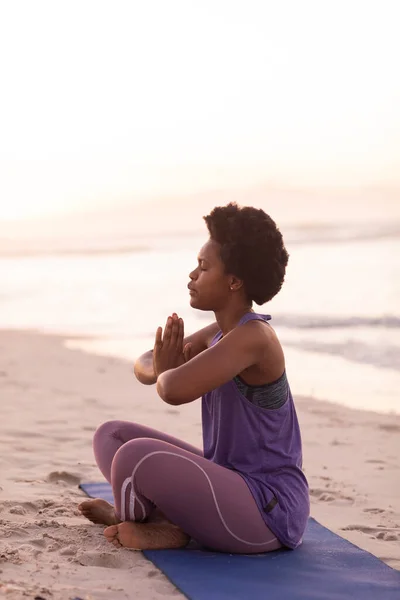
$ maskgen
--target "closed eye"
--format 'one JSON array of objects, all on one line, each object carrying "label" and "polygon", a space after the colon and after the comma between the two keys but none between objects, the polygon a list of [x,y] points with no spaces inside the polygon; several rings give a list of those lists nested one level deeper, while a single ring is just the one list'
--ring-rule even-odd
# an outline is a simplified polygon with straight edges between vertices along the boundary
[{"label": "closed eye", "polygon": [[204,260],[199,258],[198,261],[198,266],[201,271],[205,271],[208,269],[204,268]]}]

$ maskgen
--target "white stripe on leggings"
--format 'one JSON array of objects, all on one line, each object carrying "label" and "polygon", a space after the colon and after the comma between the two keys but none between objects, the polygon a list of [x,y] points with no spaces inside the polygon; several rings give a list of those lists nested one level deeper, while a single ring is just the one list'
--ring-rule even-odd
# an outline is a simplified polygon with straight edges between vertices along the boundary
[{"label": "white stripe on leggings", "polygon": [[130,499],[129,512],[130,520],[135,520],[134,512],[135,502],[135,498],[133,490],[133,480],[132,482],[130,494]]},{"label": "white stripe on leggings", "polygon": [[126,489],[128,485],[131,481],[131,478],[126,478],[123,483],[122,485],[121,492],[121,520],[126,521],[124,520],[128,520],[127,516],[125,513],[125,503]]},{"label": "white stripe on leggings", "polygon": [[[223,525],[230,535],[240,542],[253,546],[262,546],[271,544],[276,542],[276,537],[266,542],[251,542],[244,540],[233,533],[226,523],[221,513],[216,497],[211,480],[205,470],[193,460],[180,454],[168,451],[154,451],[143,457],[137,464],[132,473],[132,477],[124,481],[122,488],[126,487],[126,482],[132,481],[132,487],[133,489],[134,477],[138,468],[145,460],[154,455],[161,454],[173,455],[188,461],[195,465],[205,476],[210,487],[217,511]],[[146,514],[142,503],[136,496],[136,499],[142,508],[144,516]],[[125,508],[125,499],[123,494],[123,500]],[[122,511],[122,500],[121,502],[121,513]]]},{"label": "white stripe on leggings", "polygon": [[[144,519],[146,515],[142,502],[137,498],[135,499],[133,488],[133,476],[125,479],[122,485],[121,490],[121,520],[128,520],[135,521],[134,509],[135,507],[135,500],[137,500],[141,506],[144,515],[142,518]],[[129,501],[128,513],[126,513],[126,489],[130,482],[131,484],[131,488],[130,492]]]}]

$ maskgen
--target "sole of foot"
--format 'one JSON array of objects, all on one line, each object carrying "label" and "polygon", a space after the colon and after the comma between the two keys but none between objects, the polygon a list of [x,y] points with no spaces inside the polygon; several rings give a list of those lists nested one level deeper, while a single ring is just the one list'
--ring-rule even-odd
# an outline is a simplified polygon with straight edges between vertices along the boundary
[{"label": "sole of foot", "polygon": [[78,510],[82,513],[82,515],[95,524],[112,525],[120,523],[115,513],[114,507],[103,499],[95,499],[84,501],[78,506]]},{"label": "sole of foot", "polygon": [[116,547],[123,547],[136,550],[167,549],[178,548],[185,547],[191,538],[177,526],[171,524],[124,522],[107,527],[104,532],[106,539]]}]

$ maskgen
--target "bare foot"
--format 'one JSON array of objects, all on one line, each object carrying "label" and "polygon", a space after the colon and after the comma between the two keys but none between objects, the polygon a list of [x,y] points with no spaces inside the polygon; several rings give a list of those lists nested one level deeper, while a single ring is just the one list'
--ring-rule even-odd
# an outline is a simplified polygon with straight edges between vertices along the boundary
[{"label": "bare foot", "polygon": [[185,547],[191,538],[177,526],[170,524],[148,523],[123,522],[121,523],[107,527],[104,532],[106,539],[116,547],[124,547],[136,550],[165,549],[178,548]]},{"label": "bare foot", "polygon": [[108,525],[114,525],[120,523],[120,521],[116,516],[114,507],[106,501],[102,499],[94,499],[92,500],[83,501],[78,507],[82,515],[94,523]]}]

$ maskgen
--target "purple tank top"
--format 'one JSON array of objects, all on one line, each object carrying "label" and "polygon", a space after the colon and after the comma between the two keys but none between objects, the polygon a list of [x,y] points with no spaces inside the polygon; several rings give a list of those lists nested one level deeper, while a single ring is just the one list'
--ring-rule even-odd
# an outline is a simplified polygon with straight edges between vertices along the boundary
[{"label": "purple tank top", "polygon": [[[238,472],[245,480],[267,525],[283,545],[293,549],[301,543],[309,514],[309,499],[308,484],[302,469],[302,450],[300,430],[292,396],[289,387],[287,401],[278,409],[261,408],[252,403],[241,394],[235,382],[232,380],[202,396],[202,416],[204,456],[211,461]],[[269,321],[270,316],[247,312],[237,325],[239,326],[251,320]],[[214,338],[211,345],[217,343],[223,335],[220,331]]]}]

